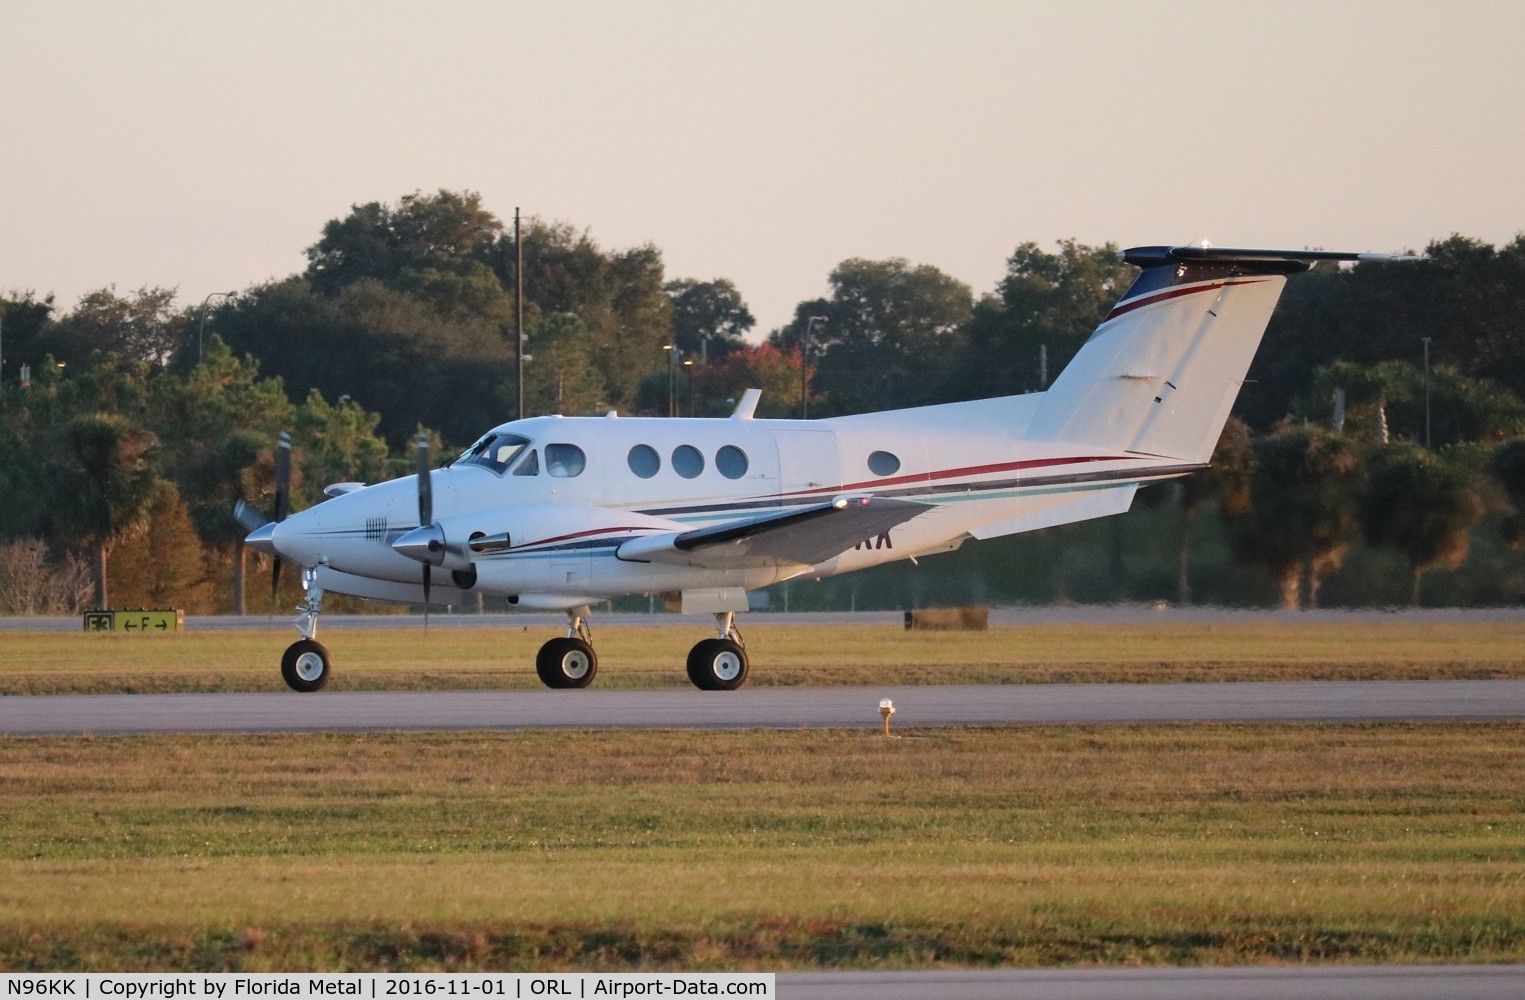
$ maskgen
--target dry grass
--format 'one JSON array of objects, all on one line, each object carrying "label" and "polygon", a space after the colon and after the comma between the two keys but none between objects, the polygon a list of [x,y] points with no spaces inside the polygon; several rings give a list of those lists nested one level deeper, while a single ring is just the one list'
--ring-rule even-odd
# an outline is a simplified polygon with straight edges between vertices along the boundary
[{"label": "dry grass", "polygon": [[0,831],[0,968],[737,968],[1299,961],[1521,961],[1525,955],[1525,730],[1520,725],[1352,727],[1226,726],[1019,728],[917,732],[889,740],[858,732],[648,732],[204,737],[0,740],[0,777],[6,820]]},{"label": "dry grass", "polygon": [[[1430,679],[1525,677],[1525,623],[1359,623],[1264,623],[997,627],[985,632],[909,632],[892,625],[784,627],[757,624],[746,629],[753,664],[750,685],[1210,681],[1330,679]],[[281,687],[277,666],[280,653],[295,636],[289,628],[255,632],[211,632],[152,637],[12,632],[0,645],[0,694],[274,690]],[[490,689],[538,686],[532,666],[535,652],[552,630],[455,629],[332,631],[323,636],[335,659],[335,689]],[[685,686],[682,659],[705,630],[678,626],[596,629],[601,687]]]}]

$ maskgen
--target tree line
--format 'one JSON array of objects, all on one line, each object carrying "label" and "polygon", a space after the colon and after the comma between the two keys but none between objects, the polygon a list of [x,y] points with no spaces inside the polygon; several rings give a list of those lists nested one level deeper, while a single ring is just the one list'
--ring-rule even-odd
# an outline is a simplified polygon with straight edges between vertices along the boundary
[{"label": "tree line", "polygon": [[[0,609],[13,611],[78,604],[87,579],[90,603],[244,610],[248,559],[231,507],[238,498],[269,506],[277,432],[294,435],[299,506],[317,501],[325,484],[406,475],[419,432],[447,452],[516,413],[515,295],[524,267],[525,412],[725,415],[747,386],[764,388],[762,416],[823,416],[1041,390],[1074,354],[1137,274],[1110,246],[1018,244],[996,289],[982,295],[933,267],[900,259],[843,261],[828,276],[826,296],[799,303],[790,322],[750,344],[755,321],[739,289],[725,277],[669,279],[655,245],[609,250],[572,224],[529,219],[519,241],[473,192],[440,191],[357,205],[322,226],[302,272],[199,303],[179,303],[173,289],[94,290],[66,312],[33,291],[0,296],[0,542]],[[1145,502],[1177,511],[1182,525],[1171,598],[1184,601],[1222,598],[1193,577],[1192,532],[1211,522],[1226,560],[1262,575],[1288,606],[1314,604],[1351,549],[1379,548],[1402,558],[1418,601],[1426,575],[1462,565],[1474,539],[1516,546],[1525,533],[1525,238],[1500,248],[1455,235],[1427,247],[1428,262],[1411,266],[1321,266],[1290,281],[1209,474],[1146,492]]]}]

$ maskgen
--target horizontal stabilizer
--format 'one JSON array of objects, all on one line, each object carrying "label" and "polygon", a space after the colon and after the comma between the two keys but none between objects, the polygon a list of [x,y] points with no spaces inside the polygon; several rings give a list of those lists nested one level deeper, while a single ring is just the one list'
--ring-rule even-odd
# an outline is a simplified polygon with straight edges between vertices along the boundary
[{"label": "horizontal stabilizer", "polygon": [[971,529],[970,536],[980,540],[1042,529],[1089,519],[1124,513],[1129,510],[1133,498],[1138,488],[1137,483],[1107,489],[1056,495],[1047,503],[1000,522]]},{"label": "horizontal stabilizer", "polygon": [[1346,262],[1391,262],[1418,261],[1426,259],[1417,255],[1311,250],[1280,250],[1236,248],[1189,245],[1185,246],[1160,246],[1132,248],[1118,252],[1118,259],[1142,268],[1156,267],[1179,263],[1201,263],[1208,262],[1227,265],[1239,265],[1244,272],[1298,273],[1321,261]]},{"label": "horizontal stabilizer", "polygon": [[616,553],[621,560],[718,569],[781,566],[811,566],[831,558],[863,541],[932,509],[933,505],[892,498],[861,495],[840,497],[830,502],[688,531],[645,536],[625,542]]}]

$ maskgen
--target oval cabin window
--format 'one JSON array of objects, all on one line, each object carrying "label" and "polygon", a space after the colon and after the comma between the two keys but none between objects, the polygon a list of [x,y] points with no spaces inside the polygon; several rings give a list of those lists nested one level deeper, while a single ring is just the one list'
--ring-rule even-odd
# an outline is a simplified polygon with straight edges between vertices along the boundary
[{"label": "oval cabin window", "polygon": [[649,479],[655,476],[660,470],[661,464],[659,454],[649,446],[642,444],[634,446],[630,449],[627,459],[628,466],[633,473],[643,479]]},{"label": "oval cabin window", "polygon": [[875,451],[868,458],[868,466],[871,472],[878,476],[889,476],[899,471],[901,464],[897,456],[885,451]]},{"label": "oval cabin window", "polygon": [[672,466],[678,475],[686,479],[693,479],[699,476],[704,468],[704,458],[697,448],[687,445],[682,445],[673,450],[672,457]]},{"label": "oval cabin window", "polygon": [[744,451],[737,447],[728,445],[720,448],[716,454],[715,461],[716,468],[724,477],[734,480],[742,478],[747,472],[749,467],[749,461]]}]

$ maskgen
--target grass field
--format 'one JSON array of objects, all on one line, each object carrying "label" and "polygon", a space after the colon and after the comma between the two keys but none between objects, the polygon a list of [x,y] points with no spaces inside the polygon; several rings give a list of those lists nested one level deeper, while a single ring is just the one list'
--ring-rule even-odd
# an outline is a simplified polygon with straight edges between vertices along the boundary
[{"label": "grass field", "polygon": [[1197,726],[921,730],[891,740],[865,732],[647,732],[195,737],[0,740],[0,969],[752,969],[1166,963],[1525,961],[1525,728],[1519,725]]},{"label": "grass field", "polygon": [[[1302,624],[1259,623],[997,627],[985,632],[907,632],[895,625],[785,627],[754,624],[745,630],[753,665],[748,685],[1209,681],[1330,679],[1432,679],[1525,677],[1525,623],[1421,623],[1394,621]],[[265,631],[189,632],[165,637],[8,632],[0,643],[0,694],[278,690],[278,657],[296,634],[284,626]],[[321,635],[334,656],[334,689],[494,689],[539,686],[533,670],[534,653],[554,629],[340,630]],[[682,660],[691,645],[707,634],[702,628],[670,626],[595,629],[600,659],[599,687],[687,686]]]},{"label": "grass field", "polygon": [[[0,969],[752,969],[1166,963],[1525,961],[1525,725],[1021,727],[912,731],[890,740],[864,732],[649,732],[0,739]],[[749,628],[754,684],[1525,677],[1525,627],[1502,624],[1261,624],[1012,627],[981,633],[908,633],[894,626]],[[149,637],[8,633],[0,643],[0,693],[278,690],[276,659],[293,633],[280,630]],[[338,688],[527,688],[542,631],[450,630],[330,632]],[[602,687],[686,685],[678,661],[701,630],[662,626],[598,631]]]}]

